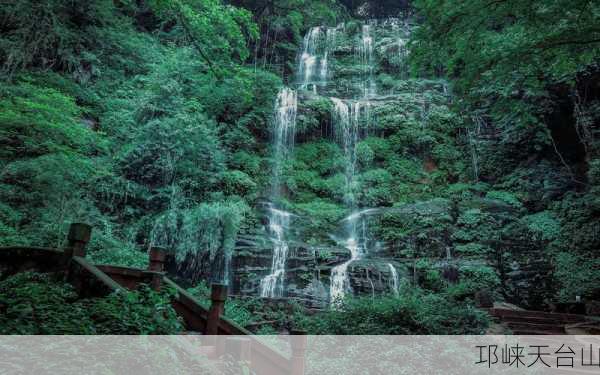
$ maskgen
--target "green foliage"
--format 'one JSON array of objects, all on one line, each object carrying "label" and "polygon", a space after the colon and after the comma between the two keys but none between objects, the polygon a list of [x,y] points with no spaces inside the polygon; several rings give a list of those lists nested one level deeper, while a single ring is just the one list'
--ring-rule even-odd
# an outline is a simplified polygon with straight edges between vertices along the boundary
[{"label": "green foliage", "polygon": [[[33,66],[81,73],[94,67],[96,56],[88,51],[98,43],[101,28],[127,27],[116,3],[109,0],[97,0],[75,3],[65,0],[55,0],[42,2],[28,1],[11,1],[4,3],[0,12],[3,33],[0,39],[0,58],[5,72],[12,73],[20,69]],[[128,2],[122,2],[121,7],[126,9]]]},{"label": "green foliage", "polygon": [[513,194],[509,192],[503,191],[490,191],[486,194],[486,198],[491,199],[495,199],[500,200],[510,205],[518,208],[522,207],[522,205],[518,198]]},{"label": "green foliage", "polygon": [[166,22],[175,21],[183,29],[181,34],[196,48],[204,61],[214,73],[220,74],[218,63],[244,62],[249,55],[247,47],[247,42],[258,37],[258,31],[256,25],[252,22],[251,13],[246,10],[223,4],[220,0],[204,0],[200,1],[178,0],[169,1],[161,0],[151,0],[149,6]]},{"label": "green foliage", "polygon": [[568,82],[584,67],[599,57],[598,50],[592,47],[597,43],[598,30],[594,29],[600,13],[596,5],[587,1],[568,1],[564,0],[523,2],[517,1],[492,2],[484,5],[476,1],[450,1],[443,4],[428,0],[418,0],[415,5],[421,15],[425,17],[425,24],[416,31],[415,46],[412,56],[424,68],[434,70],[443,66],[451,76],[458,77],[456,88],[470,99],[479,100],[492,96],[509,101],[515,90],[520,91],[520,96],[541,99],[545,96],[544,87],[548,80]]},{"label": "green foliage", "polygon": [[589,259],[570,253],[563,252],[556,255],[555,260],[556,269],[554,275],[555,281],[559,284],[558,297],[564,301],[573,301],[577,295],[585,297],[597,298],[600,292],[600,260],[596,259]]},{"label": "green foliage", "polygon": [[208,253],[212,263],[218,257],[231,257],[240,225],[249,209],[246,203],[242,200],[237,201],[219,202],[207,204],[201,204],[191,209],[174,209],[167,211],[157,219],[152,234],[152,242],[157,245],[162,246],[174,252],[178,260],[182,262],[188,254]]},{"label": "green foliage", "polygon": [[487,315],[471,306],[440,295],[427,293],[414,289],[402,290],[400,297],[384,296],[373,299],[367,297],[346,299],[337,309],[325,311],[312,317],[300,316],[296,317],[296,323],[305,329],[311,334],[357,334],[368,335],[376,333],[381,334],[480,334],[488,323]]},{"label": "green foliage", "polygon": [[319,238],[318,233],[325,233],[329,230],[334,230],[337,224],[347,213],[347,209],[341,205],[333,202],[321,199],[315,199],[306,203],[299,203],[294,205],[294,211],[311,219],[307,224],[305,231],[311,235],[308,239],[309,244],[317,238],[322,242],[324,238]]},{"label": "green foliage", "polygon": [[559,234],[561,229],[560,222],[556,220],[552,212],[544,211],[531,215],[525,216],[521,219],[527,227],[535,239],[545,241],[554,240]]},{"label": "green foliage", "polygon": [[146,286],[135,292],[114,293],[106,297],[80,300],[71,285],[63,283],[50,274],[39,274],[26,272],[7,278],[0,283],[0,333],[5,334],[173,334],[184,330],[170,304],[170,291],[156,293]]},{"label": "green foliage", "polygon": [[36,221],[36,226],[28,229],[24,235],[32,238],[44,238],[44,243],[55,243],[58,239],[62,240],[62,232],[65,224],[75,216],[86,217],[91,213],[90,207],[84,200],[96,175],[103,172],[103,167],[93,155],[103,152],[103,142],[80,121],[82,110],[71,96],[53,88],[41,86],[34,78],[23,76],[15,83],[2,83],[0,87],[0,155],[2,170],[0,177],[0,197],[4,203],[3,208],[4,216],[0,221],[9,226],[16,227],[24,221]]},{"label": "green foliage", "polygon": [[[532,155],[543,150],[559,161],[562,157],[555,153],[572,154],[573,147],[556,148],[556,131],[575,131],[584,145],[590,143],[589,135],[593,131],[584,108],[592,108],[597,98],[582,99],[590,81],[596,81],[600,54],[598,46],[600,35],[596,26],[600,21],[600,11],[596,4],[585,0],[573,1],[562,0],[521,2],[516,0],[482,3],[478,1],[447,1],[442,4],[431,0],[418,0],[413,3],[424,23],[414,31],[410,58],[415,72],[427,75],[446,76],[452,79],[454,92],[460,99],[457,106],[472,117],[472,124],[464,127],[473,128],[478,135],[483,127],[504,134],[490,146],[485,142],[475,142],[486,150],[480,154],[480,173],[492,180],[511,173],[514,168]],[[569,102],[579,110],[572,111],[564,106]]]},{"label": "green foliage", "polygon": [[462,256],[470,256],[468,255],[481,256],[487,254],[491,249],[487,246],[479,243],[473,242],[468,243],[455,246],[455,252]]}]

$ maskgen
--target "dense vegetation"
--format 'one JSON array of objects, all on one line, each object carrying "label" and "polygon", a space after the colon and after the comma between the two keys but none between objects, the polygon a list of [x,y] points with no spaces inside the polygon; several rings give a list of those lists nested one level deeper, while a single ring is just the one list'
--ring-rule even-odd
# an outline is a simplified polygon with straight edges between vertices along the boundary
[{"label": "dense vegetation", "polygon": [[[298,50],[309,27],[345,23],[348,36],[360,31],[360,19],[410,15],[416,24],[409,43],[410,79],[397,71],[400,62],[389,56],[377,61],[377,87],[400,96],[376,108],[376,131],[357,145],[360,172],[357,200],[361,207],[382,207],[388,209],[373,225],[374,236],[388,244],[389,258],[409,260],[412,272],[399,296],[351,297],[339,308],[308,317],[300,305],[281,309],[254,299],[229,301],[227,314],[242,325],[277,319],[276,330],[298,325],[316,333],[478,333],[488,323],[484,316],[472,307],[476,291],[491,290],[494,298],[514,300],[528,307],[545,308],[555,300],[572,300],[577,294],[591,300],[600,298],[600,6],[591,1],[481,1],[299,0],[94,0],[85,2],[9,0],[0,9],[0,245],[60,246],[70,222],[88,222],[94,229],[88,255],[94,262],[145,267],[149,245],[159,244],[173,251],[180,262],[199,254],[213,272],[202,272],[203,281],[227,279],[236,237],[261,225],[260,205],[270,186],[270,125],[275,94],[283,84],[293,82]],[[68,287],[40,275],[24,274],[5,279],[0,287],[1,332],[30,333],[166,333],[181,329],[170,310],[159,316],[139,305],[163,306],[165,298],[145,289],[128,297],[111,296],[98,301],[79,301]],[[327,235],[347,213],[342,201],[341,148],[325,135],[332,103],[316,96],[299,112],[294,160],[285,169],[286,206],[307,219],[305,241],[312,245],[331,242]],[[448,250],[467,260],[489,259],[509,266],[526,258],[540,285],[518,284],[488,263],[474,262],[459,266],[460,281],[447,279],[438,263]],[[339,56],[337,68],[350,73],[360,69],[354,61]],[[204,299],[207,291],[194,274],[192,291]],[[319,249],[319,258],[335,259],[329,249]],[[64,316],[67,327],[54,320]]]},{"label": "dense vegetation", "polygon": [[172,334],[182,331],[183,327],[170,305],[169,291],[158,293],[145,286],[139,290],[124,294],[115,293],[103,298],[79,299],[72,286],[61,281],[55,275],[25,272],[8,278],[0,282],[0,331],[4,334],[34,335],[77,334]]}]

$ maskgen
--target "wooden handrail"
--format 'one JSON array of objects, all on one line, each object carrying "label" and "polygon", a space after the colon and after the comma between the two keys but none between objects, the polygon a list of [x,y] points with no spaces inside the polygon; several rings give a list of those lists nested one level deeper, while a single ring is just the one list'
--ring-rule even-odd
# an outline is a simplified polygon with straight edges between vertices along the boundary
[{"label": "wooden handrail", "polygon": [[121,285],[116,282],[105,273],[82,257],[74,256],[72,259],[73,262],[78,265],[84,270],[92,275],[105,286],[110,289],[114,291],[120,291],[124,292],[126,290]]}]

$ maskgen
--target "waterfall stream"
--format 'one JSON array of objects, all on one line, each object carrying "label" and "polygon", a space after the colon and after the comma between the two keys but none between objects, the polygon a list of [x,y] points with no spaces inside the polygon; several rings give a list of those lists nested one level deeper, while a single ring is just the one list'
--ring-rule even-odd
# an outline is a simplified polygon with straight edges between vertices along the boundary
[{"label": "waterfall stream", "polygon": [[331,48],[335,44],[338,28],[312,27],[304,38],[302,51],[299,56],[298,69],[297,75],[300,89],[305,90],[311,90],[313,93],[317,94],[317,86],[323,86],[327,84],[329,68],[330,52]]},{"label": "waterfall stream", "polygon": [[357,176],[357,145],[361,138],[367,133],[371,120],[369,98],[375,95],[377,91],[373,73],[374,68],[373,53],[374,42],[371,33],[370,24],[362,26],[362,33],[359,39],[357,48],[358,54],[363,70],[361,77],[362,97],[346,102],[338,98],[330,98],[334,104],[332,116],[332,120],[335,134],[344,151],[344,168],[345,176],[344,203],[351,211],[351,215],[342,221],[345,223],[346,238],[342,245],[350,251],[351,256],[349,260],[333,268],[331,274],[330,301],[334,304],[341,300],[351,289],[348,273],[348,268],[351,263],[362,258],[368,251],[367,245],[368,239],[367,223],[365,215],[366,211],[359,211],[356,204]]},{"label": "waterfall stream", "polygon": [[[359,137],[359,129],[360,107],[358,103],[352,103],[350,108],[344,101],[338,98],[330,98],[334,104],[332,118],[336,135],[343,148],[344,154],[344,173],[345,177],[344,194],[344,202],[351,210],[355,209],[356,148]],[[331,274],[330,297],[332,302],[342,299],[350,288],[347,272],[348,267],[352,262],[361,258],[363,254],[363,249],[359,241],[359,237],[357,229],[362,216],[353,212],[350,216],[343,220],[345,229],[346,238],[342,245],[350,251],[352,257],[347,261],[333,268]]]},{"label": "waterfall stream", "polygon": [[[274,164],[272,174],[272,186],[270,199],[275,205],[282,195],[281,182],[281,175],[285,164],[290,158],[292,154],[294,143],[297,108],[297,92],[288,88],[282,88],[276,98],[273,139]],[[283,296],[284,291],[285,265],[289,248],[286,236],[287,228],[289,227],[291,214],[271,206],[268,211],[268,217],[270,238],[273,244],[273,258],[270,273],[261,280],[261,296],[270,298]]]},{"label": "waterfall stream", "polygon": [[391,276],[392,276],[390,280],[391,282],[391,288],[395,295],[399,295],[399,279],[397,271],[395,267],[390,263],[388,263],[388,266],[390,270]]}]

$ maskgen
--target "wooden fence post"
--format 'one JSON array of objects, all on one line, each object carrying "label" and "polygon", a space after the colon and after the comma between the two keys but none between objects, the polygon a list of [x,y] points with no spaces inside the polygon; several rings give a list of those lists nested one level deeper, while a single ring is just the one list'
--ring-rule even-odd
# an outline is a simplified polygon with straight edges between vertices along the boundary
[{"label": "wooden fence post", "polygon": [[70,225],[69,232],[67,238],[67,247],[65,251],[69,257],[77,256],[81,257],[85,257],[86,253],[85,247],[91,238],[91,233],[92,229],[90,225],[85,224],[81,223],[73,223]]},{"label": "wooden fence post", "polygon": [[149,263],[148,270],[154,272],[152,276],[151,286],[153,290],[158,291],[161,289],[164,270],[165,266],[166,252],[163,248],[157,247],[151,247],[149,254]]},{"label": "wooden fence post", "polygon": [[224,312],[224,304],[227,298],[228,290],[227,285],[215,283],[211,285],[211,304],[207,319],[207,326],[205,334],[208,335],[218,335],[219,323],[220,319]]},{"label": "wooden fence post", "polygon": [[291,371],[289,372],[293,375],[305,375],[305,370],[306,362],[305,360],[307,344],[307,340],[306,331],[298,330],[292,330],[290,333],[290,339],[292,354],[290,361]]}]

